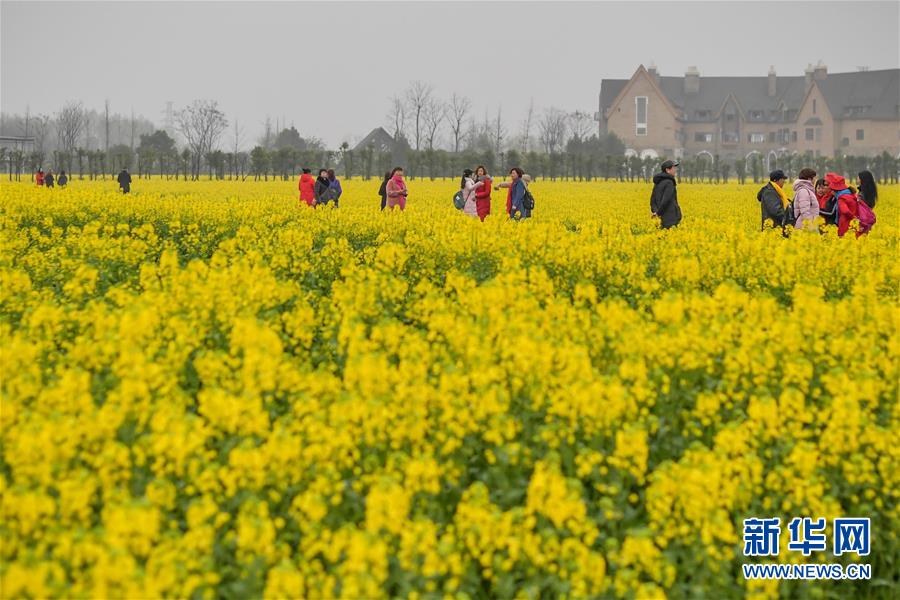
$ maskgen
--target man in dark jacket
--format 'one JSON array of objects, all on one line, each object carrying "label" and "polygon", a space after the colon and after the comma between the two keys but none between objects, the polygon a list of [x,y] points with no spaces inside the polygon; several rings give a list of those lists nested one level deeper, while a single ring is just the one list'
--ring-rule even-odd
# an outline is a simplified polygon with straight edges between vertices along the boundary
[{"label": "man in dark jacket", "polygon": [[761,206],[761,229],[765,229],[767,220],[771,221],[770,226],[775,227],[784,227],[786,215],[785,209],[786,201],[786,193],[783,188],[787,180],[786,176],[782,170],[776,169],[770,173],[770,181],[757,193],[757,198]]},{"label": "man in dark jacket", "polygon": [[121,189],[124,195],[130,192],[131,177],[127,170],[124,167],[118,175],[117,180]]},{"label": "man in dark jacket", "polygon": [[669,160],[665,160],[661,166],[661,172],[655,175],[653,179],[654,185],[650,201],[652,216],[660,219],[660,227],[666,229],[676,226],[681,222],[682,214],[677,198],[676,181],[675,176],[680,163]]}]

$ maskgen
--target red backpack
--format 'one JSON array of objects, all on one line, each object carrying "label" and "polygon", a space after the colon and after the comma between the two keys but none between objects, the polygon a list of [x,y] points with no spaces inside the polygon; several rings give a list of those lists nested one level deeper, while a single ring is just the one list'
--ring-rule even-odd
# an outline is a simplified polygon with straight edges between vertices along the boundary
[{"label": "red backpack", "polygon": [[857,197],[857,216],[859,223],[859,234],[864,234],[869,232],[872,228],[876,221],[876,216],[870,207],[861,199]]}]

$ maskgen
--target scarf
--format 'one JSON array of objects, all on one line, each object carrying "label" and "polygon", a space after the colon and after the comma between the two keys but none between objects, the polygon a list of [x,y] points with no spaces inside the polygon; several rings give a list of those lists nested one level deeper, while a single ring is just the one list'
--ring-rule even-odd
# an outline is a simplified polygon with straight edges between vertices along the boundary
[{"label": "scarf", "polygon": [[789,206],[789,201],[786,194],[780,186],[776,182],[772,181],[770,183],[777,192],[781,199],[782,205],[785,210]]},{"label": "scarf", "polygon": [[402,190],[406,189],[405,183],[402,176],[398,174],[393,176],[392,180],[398,188]]}]

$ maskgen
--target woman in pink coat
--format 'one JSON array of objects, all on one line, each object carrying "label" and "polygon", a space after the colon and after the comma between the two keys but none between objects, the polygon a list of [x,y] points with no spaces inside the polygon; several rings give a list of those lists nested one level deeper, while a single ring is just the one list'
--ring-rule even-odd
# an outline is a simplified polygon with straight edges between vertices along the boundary
[{"label": "woman in pink coat", "polygon": [[796,217],[795,228],[799,229],[806,228],[812,228],[819,211],[819,206],[815,190],[813,183],[817,174],[813,169],[805,168],[800,171],[797,179],[793,184],[794,198],[793,196],[794,210],[794,216]]},{"label": "woman in pink coat", "polygon": [[403,169],[400,167],[395,167],[391,173],[391,176],[386,186],[387,200],[387,207],[391,209],[398,205],[401,211],[405,210],[405,206],[408,193],[408,189],[403,178]]}]

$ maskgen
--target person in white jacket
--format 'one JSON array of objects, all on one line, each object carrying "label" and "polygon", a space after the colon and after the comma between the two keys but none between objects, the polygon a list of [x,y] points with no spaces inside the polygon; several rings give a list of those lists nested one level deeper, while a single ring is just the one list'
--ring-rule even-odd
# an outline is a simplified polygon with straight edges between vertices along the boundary
[{"label": "person in white jacket", "polygon": [[800,171],[797,179],[793,184],[794,195],[793,200],[795,223],[795,228],[799,229],[808,228],[810,229],[814,227],[814,223],[819,214],[819,207],[813,182],[815,181],[816,173],[813,169],[805,168]]},{"label": "person in white jacket", "polygon": [[473,171],[468,168],[464,170],[461,183],[461,188],[465,202],[463,213],[468,216],[473,217],[477,217],[475,195],[476,182],[473,176]]}]

